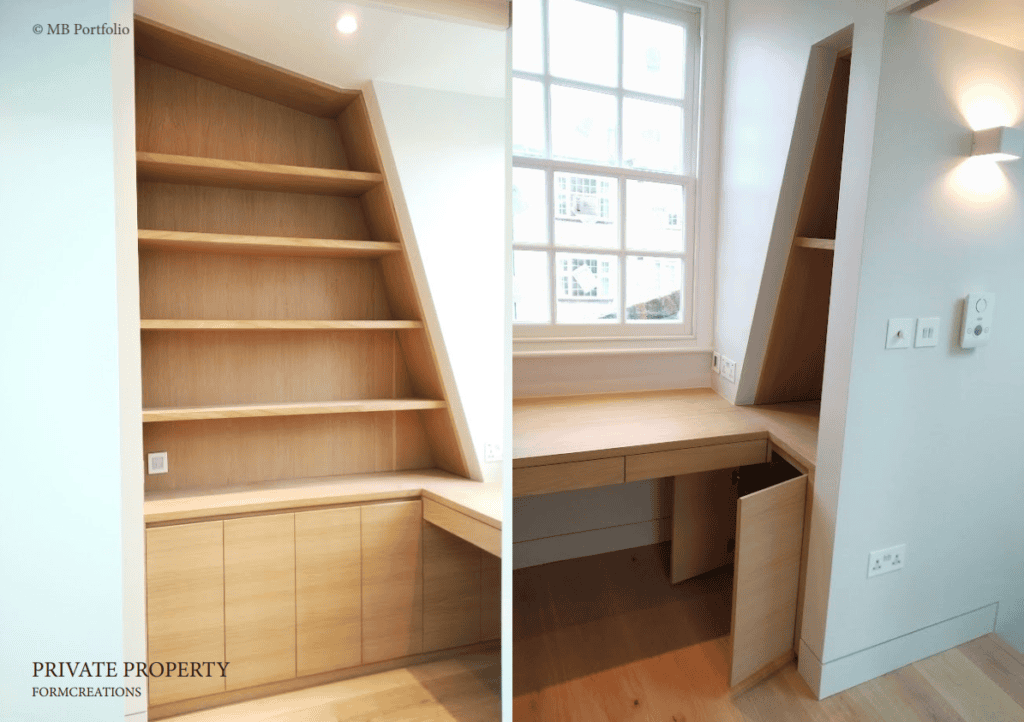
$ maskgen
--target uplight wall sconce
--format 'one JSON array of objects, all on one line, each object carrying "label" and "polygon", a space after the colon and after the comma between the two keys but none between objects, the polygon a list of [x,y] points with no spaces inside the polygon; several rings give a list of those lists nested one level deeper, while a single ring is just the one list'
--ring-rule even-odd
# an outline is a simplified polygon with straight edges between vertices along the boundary
[{"label": "uplight wall sconce", "polygon": [[1024,156],[1024,131],[1011,127],[1001,126],[975,131],[973,147],[971,155],[998,161],[1016,160]]}]

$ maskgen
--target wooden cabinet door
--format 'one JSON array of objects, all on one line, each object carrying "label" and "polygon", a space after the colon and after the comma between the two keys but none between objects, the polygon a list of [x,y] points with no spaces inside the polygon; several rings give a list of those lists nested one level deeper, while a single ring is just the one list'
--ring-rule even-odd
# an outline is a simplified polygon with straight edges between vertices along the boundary
[{"label": "wooden cabinet door", "polygon": [[[148,662],[224,661],[224,613],[223,522],[217,521],[146,529]],[[149,702],[156,705],[225,691],[225,679],[215,667],[210,677],[159,677],[149,679]]]},{"label": "wooden cabinet door", "polygon": [[792,654],[794,641],[807,483],[805,474],[742,497],[738,501],[732,623],[732,657],[730,685],[734,686],[781,658]]},{"label": "wooden cabinet door", "polygon": [[361,514],[359,506],[295,513],[295,526],[297,657],[297,674],[302,676],[359,665],[362,657],[361,638]]},{"label": "wooden cabinet door", "polygon": [[361,506],[363,664],[371,663],[420,653],[423,649],[423,575],[422,552],[422,502],[415,500]]},{"label": "wooden cabinet door", "polygon": [[296,677],[295,574],[295,528],[294,513],[232,519],[224,521],[224,567],[226,655],[229,666],[227,670],[227,689],[232,690]]},{"label": "wooden cabinet door", "polygon": [[481,556],[486,552],[424,519],[423,523],[423,575],[424,581],[423,650],[427,652],[475,643],[481,640]]},{"label": "wooden cabinet door", "polygon": [[730,543],[733,534],[736,509],[736,488],[731,481],[729,469],[712,471],[678,476],[674,477],[673,514],[673,532],[671,544],[671,582],[675,584],[729,563],[732,558]]}]

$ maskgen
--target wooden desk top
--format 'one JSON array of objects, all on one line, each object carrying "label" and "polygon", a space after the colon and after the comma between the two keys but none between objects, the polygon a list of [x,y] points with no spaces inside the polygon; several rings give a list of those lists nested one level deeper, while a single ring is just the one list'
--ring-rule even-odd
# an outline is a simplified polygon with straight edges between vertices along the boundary
[{"label": "wooden desk top", "polygon": [[815,465],[820,402],[800,402],[748,407],[734,406],[709,388],[622,394],[603,394],[519,399],[513,402],[513,468],[591,459],[766,438],[810,472]]},{"label": "wooden desk top", "polygon": [[144,518],[147,524],[180,522],[228,515],[294,510],[328,505],[405,499],[430,498],[489,526],[500,529],[502,516],[502,496],[500,483],[483,483],[469,480],[441,471],[433,469],[339,477],[294,480],[202,493],[195,490],[146,494]]}]

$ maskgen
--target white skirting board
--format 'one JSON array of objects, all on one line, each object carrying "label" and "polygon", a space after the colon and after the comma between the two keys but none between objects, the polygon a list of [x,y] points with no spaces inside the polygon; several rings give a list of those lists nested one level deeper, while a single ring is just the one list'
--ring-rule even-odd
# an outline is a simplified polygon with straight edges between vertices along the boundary
[{"label": "white skirting board", "polygon": [[650,545],[670,540],[672,531],[671,516],[653,520],[521,542],[513,544],[513,570],[536,565]]},{"label": "white skirting board", "polygon": [[823,664],[808,646],[801,639],[798,667],[799,673],[820,700],[925,658],[937,654],[994,631],[998,605],[994,603],[989,605],[923,628],[902,636]]}]

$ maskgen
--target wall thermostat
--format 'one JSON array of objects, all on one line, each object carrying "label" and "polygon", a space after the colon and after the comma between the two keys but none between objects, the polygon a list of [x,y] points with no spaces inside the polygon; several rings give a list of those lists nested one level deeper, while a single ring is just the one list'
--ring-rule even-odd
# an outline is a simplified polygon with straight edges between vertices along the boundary
[{"label": "wall thermostat", "polygon": [[961,348],[972,348],[987,344],[991,334],[995,299],[993,293],[972,293],[966,297],[963,318],[963,326],[961,336]]}]

